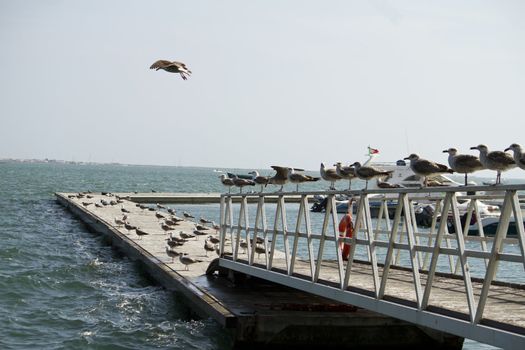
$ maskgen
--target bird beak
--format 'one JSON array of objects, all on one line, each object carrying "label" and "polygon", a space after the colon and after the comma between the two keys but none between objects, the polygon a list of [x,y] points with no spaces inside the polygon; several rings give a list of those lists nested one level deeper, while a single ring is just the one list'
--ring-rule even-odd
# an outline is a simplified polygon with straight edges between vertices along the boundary
[{"label": "bird beak", "polygon": [[471,150],[474,150],[479,148],[476,146],[470,147]]},{"label": "bird beak", "polygon": [[411,157],[406,157],[402,159],[407,160]]},{"label": "bird beak", "polygon": [[448,150],[444,150],[441,152],[445,153],[448,153]]},{"label": "bird beak", "polygon": [[505,152],[511,150],[510,147],[508,148],[507,148],[503,151]]}]

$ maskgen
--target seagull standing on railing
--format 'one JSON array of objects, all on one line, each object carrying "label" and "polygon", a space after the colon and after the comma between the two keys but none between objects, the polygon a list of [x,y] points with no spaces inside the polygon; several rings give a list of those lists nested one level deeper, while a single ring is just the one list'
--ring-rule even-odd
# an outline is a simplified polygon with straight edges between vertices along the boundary
[{"label": "seagull standing on railing", "polygon": [[483,166],[478,157],[473,155],[465,154],[457,154],[457,149],[453,148],[448,149],[443,151],[443,153],[448,153],[448,163],[451,169],[458,173],[465,173],[465,186],[467,186],[467,178],[468,174],[483,169]]},{"label": "seagull standing on railing", "polygon": [[313,177],[308,175],[297,173],[295,173],[293,168],[288,168],[288,179],[291,183],[295,183],[296,185],[296,192],[298,192],[298,187],[300,183],[307,182],[314,182],[319,180],[319,177]]},{"label": "seagull standing on railing", "polygon": [[247,173],[252,175],[252,180],[257,184],[261,186],[261,188],[260,192],[263,192],[263,186],[266,186],[269,182],[269,177],[267,176],[262,176],[258,173],[259,172],[254,170],[254,171]]},{"label": "seagull standing on railing", "polygon": [[480,154],[480,160],[485,169],[493,170],[497,171],[496,183],[494,184],[496,185],[501,183],[501,172],[509,170],[517,166],[512,157],[508,154],[504,152],[500,151],[495,151],[489,152],[487,145],[479,144],[481,145],[471,147],[471,149],[475,149],[479,150]]},{"label": "seagull standing on railing", "polygon": [[410,168],[416,175],[424,177],[424,186],[427,187],[427,177],[440,173],[453,173],[454,171],[450,169],[445,165],[437,163],[421,158],[416,154],[411,154],[410,156],[403,158],[406,160],[410,160]]},{"label": "seagull standing on railing", "polygon": [[176,61],[160,60],[159,60],[155,62],[150,66],[150,69],[154,69],[157,71],[161,69],[172,73],[179,73],[181,76],[183,80],[188,80],[187,79],[186,75],[190,76],[192,73],[187,67],[184,63]]},{"label": "seagull standing on railing", "polygon": [[240,188],[240,193],[242,193],[242,191],[243,187],[248,186],[254,186],[255,184],[255,182],[251,180],[239,178],[240,177],[235,177],[232,179],[235,186]]},{"label": "seagull standing on railing", "polygon": [[320,168],[320,174],[323,179],[330,182],[331,186],[330,184],[329,190],[335,190],[335,182],[341,179],[341,178],[342,177],[337,174],[336,169],[330,168],[326,169],[324,163],[321,163]]},{"label": "seagull standing on railing", "polygon": [[381,177],[390,175],[393,171],[384,171],[368,166],[362,166],[360,162],[355,162],[350,166],[354,167],[354,172],[357,177],[362,180],[366,181],[365,185],[365,189],[367,189],[368,183],[368,181],[372,179],[377,177]]},{"label": "seagull standing on railing", "polygon": [[333,165],[336,166],[336,173],[343,179],[348,179],[349,181],[349,186],[348,188],[350,191],[351,187],[351,180],[356,177],[355,176],[354,168],[350,166],[343,166],[341,162],[338,162]]},{"label": "seagull standing on railing", "polygon": [[509,150],[512,150],[514,155],[513,157],[515,162],[518,167],[524,170],[525,170],[525,155],[522,151],[521,145],[514,143],[509,146],[509,147],[505,149],[505,152]]},{"label": "seagull standing on railing", "polygon": [[272,177],[270,177],[268,183],[271,184],[275,185],[279,185],[281,186],[279,190],[276,192],[280,192],[283,190],[283,186],[287,183],[288,179],[288,167],[275,166],[271,166],[271,168],[275,170],[276,174]]},{"label": "seagull standing on railing", "polygon": [[222,183],[224,186],[228,187],[228,193],[231,193],[231,187],[234,186],[234,183],[232,179],[227,177],[227,175],[225,174],[223,174],[218,177],[220,178]]}]

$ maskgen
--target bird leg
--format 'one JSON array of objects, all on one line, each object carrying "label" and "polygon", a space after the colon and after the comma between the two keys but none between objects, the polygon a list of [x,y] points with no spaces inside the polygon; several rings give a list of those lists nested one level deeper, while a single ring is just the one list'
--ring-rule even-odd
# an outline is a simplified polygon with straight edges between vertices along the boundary
[{"label": "bird leg", "polygon": [[298,192],[298,188],[299,184],[297,182],[296,187],[296,192]]},{"label": "bird leg", "polygon": [[465,173],[465,186],[467,186],[467,173]]},{"label": "bird leg", "polygon": [[349,179],[349,185],[348,190],[351,190],[351,179]]}]

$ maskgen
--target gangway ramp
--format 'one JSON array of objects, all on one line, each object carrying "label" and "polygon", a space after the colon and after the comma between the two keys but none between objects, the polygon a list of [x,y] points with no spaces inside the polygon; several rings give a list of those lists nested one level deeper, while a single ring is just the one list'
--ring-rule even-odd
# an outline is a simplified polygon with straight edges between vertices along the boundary
[{"label": "gangway ramp", "polygon": [[[253,194],[224,194],[221,198],[221,247],[223,254],[220,260],[221,266],[257,277],[424,326],[500,347],[512,349],[525,349],[525,344],[524,227],[519,195],[525,190],[525,185],[505,185],[501,186],[469,186],[469,191],[478,194],[466,196],[464,187],[412,189],[389,189],[366,191],[341,191],[280,193],[277,204],[265,205],[265,193]],[[475,216],[481,223],[479,204],[480,199],[502,202],[496,235],[485,236],[482,224],[478,224],[479,236],[469,236],[468,222]],[[351,196],[356,200],[355,233],[352,238],[339,237],[338,226],[340,216],[335,212],[336,198],[342,195]],[[435,207],[431,228],[424,229],[416,225],[415,203],[427,202]],[[315,220],[309,210],[308,199],[316,195],[324,195],[328,199],[326,212]],[[298,208],[291,210],[286,200],[288,195],[302,196]],[[370,205],[371,198],[381,201],[378,217],[372,219]],[[348,261],[342,260],[340,244],[352,244]],[[394,198],[395,214],[390,219],[387,205],[391,205]],[[469,201],[465,212],[459,212],[459,202]],[[500,281],[498,271],[510,274],[506,281]],[[508,235],[510,223],[515,223],[515,236]],[[248,205],[248,197],[257,197],[257,204]],[[447,221],[451,221],[455,231],[450,234]]]}]

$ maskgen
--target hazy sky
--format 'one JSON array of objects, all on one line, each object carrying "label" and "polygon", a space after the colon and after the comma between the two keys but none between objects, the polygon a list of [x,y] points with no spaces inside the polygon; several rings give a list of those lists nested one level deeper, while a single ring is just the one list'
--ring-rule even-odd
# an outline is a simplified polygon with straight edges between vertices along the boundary
[{"label": "hazy sky", "polygon": [[[525,1],[108,1],[0,1],[0,157],[49,158],[144,164],[183,165],[222,167],[267,168],[274,163],[318,170],[319,163],[363,161],[367,145],[380,149],[381,161],[394,161],[415,151],[425,158],[447,163],[443,149],[453,146],[466,153],[470,147],[484,142],[492,150],[505,148],[514,142],[525,144]],[[190,79],[184,82],[179,75],[148,69],[157,58],[184,61],[194,73]]]}]

